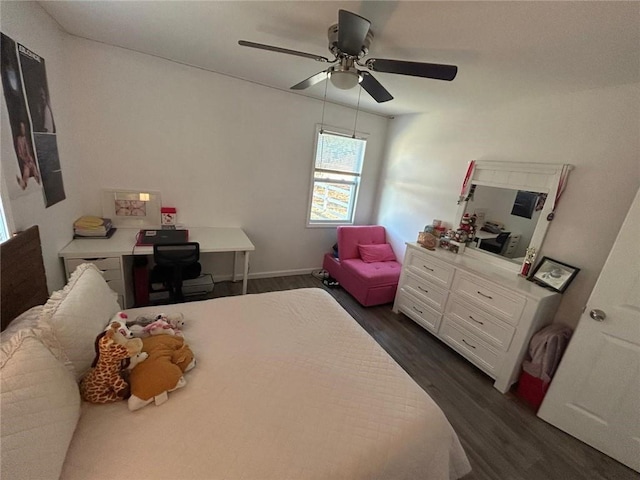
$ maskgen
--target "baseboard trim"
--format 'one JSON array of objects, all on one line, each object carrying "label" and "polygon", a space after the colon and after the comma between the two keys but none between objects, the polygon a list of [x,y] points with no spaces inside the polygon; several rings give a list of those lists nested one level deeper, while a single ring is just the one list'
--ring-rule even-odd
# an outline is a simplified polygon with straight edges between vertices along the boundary
[{"label": "baseboard trim", "polygon": [[[310,274],[315,271],[321,270],[321,267],[317,267],[313,268],[309,268],[290,270],[285,270],[265,272],[257,272],[248,274],[248,279],[256,279],[280,277]],[[229,281],[233,281],[233,274],[229,274],[225,275],[214,275],[215,282]],[[241,272],[238,276],[238,281],[242,281]]]}]

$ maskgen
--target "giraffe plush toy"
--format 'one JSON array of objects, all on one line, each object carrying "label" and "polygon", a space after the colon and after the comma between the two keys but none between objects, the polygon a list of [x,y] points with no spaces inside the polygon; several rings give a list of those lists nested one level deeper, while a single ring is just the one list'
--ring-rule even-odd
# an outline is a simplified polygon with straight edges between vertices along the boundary
[{"label": "giraffe plush toy", "polygon": [[142,347],[142,341],[136,338],[127,340],[118,332],[118,324],[114,322],[113,327],[100,334],[97,339],[97,355],[91,370],[84,376],[80,384],[80,392],[83,399],[92,403],[109,403],[124,399],[128,395],[129,386],[121,375],[121,360],[140,354]]}]

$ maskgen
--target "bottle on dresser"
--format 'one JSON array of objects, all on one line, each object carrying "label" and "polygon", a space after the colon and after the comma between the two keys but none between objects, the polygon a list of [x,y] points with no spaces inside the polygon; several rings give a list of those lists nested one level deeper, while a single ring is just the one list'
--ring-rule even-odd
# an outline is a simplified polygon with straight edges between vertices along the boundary
[{"label": "bottle on dresser", "polygon": [[530,247],[532,248],[527,248],[525,258],[521,270],[520,275],[526,278],[529,274],[532,266],[535,260],[536,255],[536,251],[534,247]]}]

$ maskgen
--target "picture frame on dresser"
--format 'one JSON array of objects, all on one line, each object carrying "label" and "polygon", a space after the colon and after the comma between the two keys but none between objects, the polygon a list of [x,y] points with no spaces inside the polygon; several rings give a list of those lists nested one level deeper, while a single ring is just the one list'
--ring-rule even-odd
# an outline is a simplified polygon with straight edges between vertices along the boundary
[{"label": "picture frame on dresser", "polygon": [[562,294],[578,274],[580,269],[559,261],[544,256],[534,270],[529,279],[530,280],[546,288]]}]

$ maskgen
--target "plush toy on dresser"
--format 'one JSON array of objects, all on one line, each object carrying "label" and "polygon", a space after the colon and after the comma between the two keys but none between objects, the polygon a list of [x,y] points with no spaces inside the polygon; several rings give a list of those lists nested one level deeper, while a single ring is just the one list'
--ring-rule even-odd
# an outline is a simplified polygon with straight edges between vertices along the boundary
[{"label": "plush toy on dresser", "polygon": [[454,240],[458,242],[463,243],[472,241],[475,235],[476,227],[475,228],[476,218],[475,214],[472,216],[467,213],[465,213],[462,218],[459,226],[454,235]]}]

